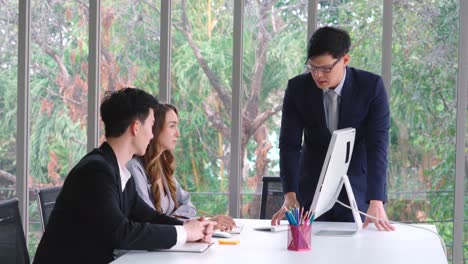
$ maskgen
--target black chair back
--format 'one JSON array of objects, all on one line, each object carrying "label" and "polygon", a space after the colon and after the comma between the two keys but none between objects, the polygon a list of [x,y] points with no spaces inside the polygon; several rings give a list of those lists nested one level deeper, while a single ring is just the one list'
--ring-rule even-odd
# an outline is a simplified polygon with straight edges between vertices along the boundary
[{"label": "black chair back", "polygon": [[284,199],[281,181],[280,177],[276,176],[263,176],[262,179],[263,183],[261,203],[260,212],[260,219],[271,219],[274,214],[280,209],[283,203]]},{"label": "black chair back", "polygon": [[14,199],[0,201],[0,263],[5,264],[21,264],[30,263],[29,255],[20,215],[17,198],[12,198]]},{"label": "black chair back", "polygon": [[52,187],[41,189],[39,190],[38,195],[38,199],[39,209],[41,217],[41,222],[42,230],[44,231],[49,219],[51,213],[55,205],[56,200],[62,188],[61,186],[56,186],[58,187]]}]

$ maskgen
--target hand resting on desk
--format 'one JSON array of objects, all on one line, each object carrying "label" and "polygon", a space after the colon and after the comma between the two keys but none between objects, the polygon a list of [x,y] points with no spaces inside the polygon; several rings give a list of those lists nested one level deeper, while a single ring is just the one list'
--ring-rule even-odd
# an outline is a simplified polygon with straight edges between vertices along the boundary
[{"label": "hand resting on desk", "polygon": [[217,222],[216,226],[213,228],[223,231],[229,231],[233,229],[236,225],[236,224],[232,217],[225,215],[217,215],[210,219]]},{"label": "hand resting on desk", "polygon": [[285,217],[285,214],[288,209],[293,208],[299,208],[299,204],[296,197],[296,193],[292,192],[287,192],[289,193],[284,194],[284,202],[281,208],[274,214],[272,218],[271,225],[279,225],[281,220]]},{"label": "hand resting on desk", "polygon": [[378,230],[381,231],[394,231],[395,227],[390,223],[386,214],[382,201],[375,200],[371,200],[370,205],[368,209],[367,214],[373,216],[378,219],[380,219],[381,220],[371,219],[372,218],[366,216],[363,228],[367,227],[369,223],[373,222]]},{"label": "hand resting on desk", "polygon": [[187,242],[193,242],[198,241],[208,243],[210,244],[215,224],[216,226],[216,222],[210,221],[203,218],[199,218],[201,219],[185,221],[184,225],[183,225],[187,233]]}]

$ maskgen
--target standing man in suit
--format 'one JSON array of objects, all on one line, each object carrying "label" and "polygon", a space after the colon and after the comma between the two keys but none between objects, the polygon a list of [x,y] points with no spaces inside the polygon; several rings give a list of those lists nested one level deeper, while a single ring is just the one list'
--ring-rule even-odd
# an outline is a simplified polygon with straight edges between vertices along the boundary
[{"label": "standing man in suit", "polygon": [[[389,222],[383,205],[386,201],[387,150],[389,138],[389,107],[387,97],[381,77],[372,73],[348,67],[350,59],[349,50],[352,42],[346,31],[331,27],[322,27],[315,31],[308,43],[308,55],[306,65],[308,72],[297,76],[289,80],[283,103],[280,137],[280,172],[285,200],[281,209],[273,216],[272,224],[277,224],[284,216],[286,208],[301,206],[310,207],[326,155],[332,132],[337,129],[352,127],[356,129],[355,143],[348,174],[359,209],[381,220],[377,221],[366,217],[364,227],[373,222],[379,230],[395,230]],[[336,203],[333,208],[321,216],[318,220],[329,221],[354,221],[351,210]],[[349,204],[344,187],[339,196],[339,200]]]},{"label": "standing man in suit", "polygon": [[160,248],[167,248],[190,241],[210,242],[214,223],[205,220],[182,222],[174,218],[159,213],[146,205],[137,194],[134,181],[125,165],[135,155],[143,155],[153,135],[154,113],[158,106],[158,101],[151,95],[139,89],[127,88],[106,94],[101,106],[101,116],[105,126],[106,141],[98,148],[87,154],[70,172],[65,181],[36,252],[34,263],[107,263],[113,260],[114,249],[135,250],[148,250]]}]

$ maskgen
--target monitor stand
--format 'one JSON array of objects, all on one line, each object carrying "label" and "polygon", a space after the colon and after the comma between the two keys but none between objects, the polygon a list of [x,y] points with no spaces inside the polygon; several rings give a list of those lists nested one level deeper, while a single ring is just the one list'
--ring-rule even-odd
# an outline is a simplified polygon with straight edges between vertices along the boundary
[{"label": "monitor stand", "polygon": [[352,212],[354,220],[355,226],[355,230],[321,230],[314,234],[320,236],[351,236],[355,234],[362,229],[363,224],[359,214],[359,210],[356,201],[348,176],[345,174],[341,179],[341,184],[340,182],[341,188],[338,189],[340,192],[344,184]]}]

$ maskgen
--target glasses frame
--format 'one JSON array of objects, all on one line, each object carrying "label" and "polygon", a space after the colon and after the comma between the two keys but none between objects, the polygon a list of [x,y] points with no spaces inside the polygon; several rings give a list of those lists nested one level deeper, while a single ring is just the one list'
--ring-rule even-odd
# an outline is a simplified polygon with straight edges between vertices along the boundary
[{"label": "glasses frame", "polygon": [[333,69],[343,57],[344,56],[342,56],[338,58],[333,64],[324,66],[315,66],[310,63],[310,59],[307,59],[305,63],[306,70],[314,74],[315,73],[316,73],[319,71],[326,74],[326,73],[330,73]]}]

